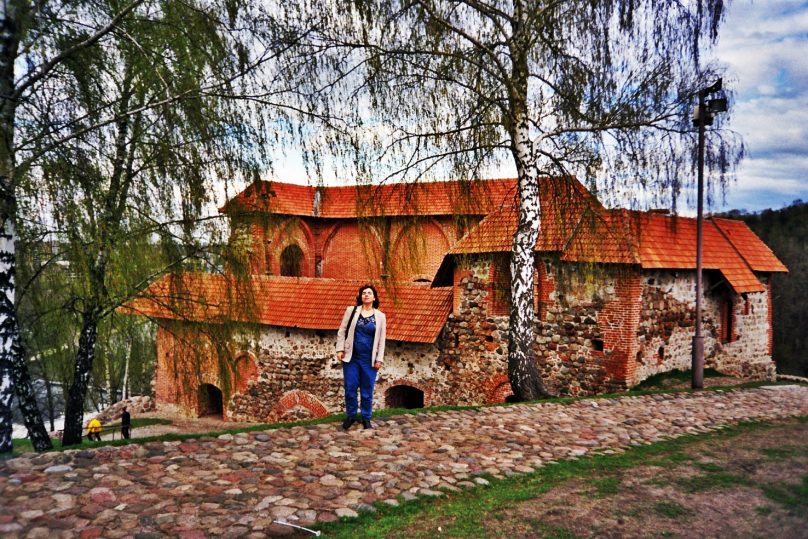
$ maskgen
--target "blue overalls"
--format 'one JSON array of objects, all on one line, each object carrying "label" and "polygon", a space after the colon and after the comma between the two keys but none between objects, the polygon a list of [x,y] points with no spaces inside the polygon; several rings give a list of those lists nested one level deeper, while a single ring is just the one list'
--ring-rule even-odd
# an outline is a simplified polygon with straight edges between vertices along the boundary
[{"label": "blue overalls", "polygon": [[372,415],[373,392],[375,384],[377,372],[372,365],[372,353],[376,327],[375,314],[364,318],[360,313],[358,317],[355,329],[353,350],[350,363],[343,363],[346,413],[348,418],[355,418],[357,411],[357,389],[361,392],[361,415],[364,420],[370,420]]}]

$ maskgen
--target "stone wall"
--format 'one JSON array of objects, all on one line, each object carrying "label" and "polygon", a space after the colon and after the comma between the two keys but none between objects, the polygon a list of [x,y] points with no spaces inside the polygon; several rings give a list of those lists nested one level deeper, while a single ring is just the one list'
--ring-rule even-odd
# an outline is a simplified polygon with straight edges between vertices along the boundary
[{"label": "stone wall", "polygon": [[[548,388],[561,395],[585,395],[626,389],[657,373],[690,368],[695,308],[695,271],[642,270],[635,266],[593,266],[542,259],[537,262],[535,292],[537,317],[535,350],[540,372]],[[465,258],[454,273],[455,310],[444,331],[440,361],[447,371],[439,399],[457,403],[496,402],[508,394],[496,381],[507,381],[507,348],[508,320],[501,293],[491,281],[493,258],[486,256]],[[706,365],[727,374],[771,380],[775,373],[769,347],[769,292],[735,295],[717,272],[706,272],[704,290],[709,290],[703,302],[703,315]],[[731,302],[732,336],[724,343],[721,338],[721,302]]]},{"label": "stone wall", "polygon": [[[769,336],[769,307],[768,292],[739,295],[732,293],[716,272],[705,272],[705,295],[702,304],[702,313],[705,354],[705,365],[726,374],[761,379],[773,379],[775,366],[771,358],[768,342]],[[651,375],[676,369],[686,370],[691,368],[691,351],[695,320],[695,271],[646,270],[643,275],[642,312],[637,338],[638,342],[637,367],[633,382],[638,383]],[[726,313],[722,308],[724,301],[731,305],[728,311],[732,319],[727,327]],[[731,335],[722,340],[722,326],[731,328]],[[768,279],[763,278],[764,283],[768,284]]]},{"label": "stone wall", "polygon": [[[226,343],[215,344],[216,337],[204,325],[170,324],[157,332],[158,366],[156,370],[155,394],[160,406],[188,416],[197,416],[200,412],[198,397],[201,384],[211,384],[223,392],[223,414],[226,419],[237,421],[283,421],[339,413],[345,408],[341,365],[335,361],[335,332],[263,326],[255,330],[227,336]],[[436,361],[438,351],[435,345],[387,341],[384,366],[378,375],[373,407],[384,407],[390,388],[406,385],[423,391],[426,405],[432,404],[433,380],[439,370]],[[213,351],[226,349],[230,360],[218,359]]]},{"label": "stone wall", "polygon": [[[630,359],[639,315],[640,276],[638,269],[622,267],[593,267],[571,264],[559,264],[547,259],[538,261],[535,284],[536,334],[535,351],[541,376],[550,390],[562,395],[580,395],[620,389],[629,385],[632,373]],[[507,381],[508,317],[500,314],[490,316],[489,312],[502,313],[501,298],[494,291],[489,281],[491,257],[467,258],[456,271],[455,280],[456,310],[446,326],[441,360],[448,372],[447,398],[463,402],[500,402],[507,394],[496,381]]]}]

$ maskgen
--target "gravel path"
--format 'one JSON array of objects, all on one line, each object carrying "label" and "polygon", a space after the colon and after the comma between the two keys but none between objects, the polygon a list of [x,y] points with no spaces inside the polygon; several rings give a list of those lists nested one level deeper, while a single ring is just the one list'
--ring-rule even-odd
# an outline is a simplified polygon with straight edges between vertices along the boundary
[{"label": "gravel path", "polygon": [[376,422],[376,429],[341,432],[334,423],[173,442],[161,442],[38,455],[30,454],[0,464],[0,537],[151,537],[266,536],[289,531],[272,520],[305,525],[349,516],[379,500],[393,505],[416,496],[442,496],[443,492],[486,483],[482,473],[499,477],[529,472],[551,461],[577,457],[596,451],[618,451],[625,447],[708,430],[742,421],[808,414],[808,386],[774,386],[769,388],[587,400],[569,404],[533,404],[393,417]]}]

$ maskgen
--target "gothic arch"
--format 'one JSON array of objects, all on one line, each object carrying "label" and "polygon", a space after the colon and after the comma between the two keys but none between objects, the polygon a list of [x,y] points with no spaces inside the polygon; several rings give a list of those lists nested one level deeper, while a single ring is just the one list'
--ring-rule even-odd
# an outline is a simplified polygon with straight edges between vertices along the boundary
[{"label": "gothic arch", "polygon": [[386,402],[390,391],[397,387],[406,386],[417,389],[423,393],[423,407],[425,408],[431,406],[433,394],[433,390],[430,385],[431,384],[421,382],[407,378],[400,378],[390,382],[384,392]]},{"label": "gothic arch", "polygon": [[507,374],[503,373],[492,375],[483,384],[483,389],[485,396],[485,403],[488,404],[505,403],[507,397],[512,394],[512,390],[509,379]]},{"label": "gothic arch", "polygon": [[249,382],[258,378],[258,372],[257,359],[254,353],[247,351],[240,351],[235,354],[233,374],[235,382],[234,387],[236,393],[242,393],[247,389]]},{"label": "gothic arch", "polygon": [[272,275],[281,275],[281,255],[286,248],[296,245],[303,253],[300,269],[301,277],[315,277],[314,236],[307,222],[297,217],[285,220],[276,226],[266,248],[267,256],[266,266]]},{"label": "gothic arch", "polygon": [[450,247],[450,242],[443,227],[436,219],[430,219],[422,221],[409,223],[398,232],[390,254],[392,262],[391,269],[395,280],[403,282],[420,280],[427,278],[431,282]]},{"label": "gothic arch", "polygon": [[345,222],[336,225],[331,229],[323,245],[322,272],[321,276],[325,278],[334,278],[376,280],[381,276],[382,268],[382,246],[375,227],[369,226],[361,226],[355,222]]}]

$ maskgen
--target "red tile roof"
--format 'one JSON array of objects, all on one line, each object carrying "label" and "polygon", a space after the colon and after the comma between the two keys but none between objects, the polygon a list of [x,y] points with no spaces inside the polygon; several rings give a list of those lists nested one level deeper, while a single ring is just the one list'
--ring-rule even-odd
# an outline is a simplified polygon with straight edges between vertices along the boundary
[{"label": "red tile roof", "polygon": [[724,235],[743,257],[754,271],[769,272],[787,272],[785,265],[780,261],[763,241],[742,221],[719,218],[711,219]]},{"label": "red tile roof", "polygon": [[[641,263],[644,268],[671,268],[696,269],[696,248],[697,224],[696,219],[651,213],[631,212],[624,212],[631,231],[637,239]],[[764,291],[765,288],[754,274],[748,263],[724,236],[714,222],[706,219],[703,228],[703,268],[719,270],[738,293]]]},{"label": "red tile roof", "polygon": [[[123,313],[162,319],[175,319],[215,323],[231,320],[284,327],[295,327],[312,329],[337,330],[346,307],[353,303],[359,286],[365,283],[355,281],[265,276],[251,276],[248,282],[238,283],[235,278],[201,273],[189,273],[179,277],[165,276],[154,283],[137,297],[119,309]],[[432,343],[436,340],[452,308],[452,288],[433,288],[412,284],[397,284],[388,288],[377,286],[381,302],[380,309],[386,314],[388,322],[388,339],[400,341]]]},{"label": "red tile roof", "polygon": [[403,183],[341,187],[314,187],[275,182],[257,181],[229,201],[220,211],[224,213],[243,211],[302,216],[317,216],[325,218],[347,218],[407,215],[485,215],[501,207],[512,205],[516,195],[516,180],[509,179],[467,182],[452,181],[436,182]]},{"label": "red tile roof", "polygon": [[[540,185],[541,225],[536,249],[543,251],[562,251],[576,231],[581,232],[573,247],[583,252],[587,247],[580,242],[592,234],[587,231],[593,227],[599,230],[606,230],[598,224],[602,219],[603,207],[576,178],[541,178]],[[478,226],[460,240],[450,252],[454,254],[462,254],[511,251],[512,237],[516,230],[517,212],[515,202],[490,214],[480,222]]]},{"label": "red tile roof", "polygon": [[[604,209],[574,178],[566,184],[545,180],[540,189],[542,213],[536,251],[560,253],[561,260],[612,263],[638,264],[645,268],[696,269],[696,219],[649,212]],[[720,271],[737,293],[761,291],[766,289],[752,271],[773,272],[787,271],[785,267],[753,232],[742,222],[720,219],[709,219],[704,222],[703,267]],[[514,207],[507,207],[489,215],[455,245],[450,255],[510,251],[512,236],[516,229],[517,214]]]},{"label": "red tile roof", "polygon": [[228,213],[232,211],[262,211],[276,214],[306,216],[313,215],[315,188],[310,186],[276,182],[256,181],[224,205],[219,212]]}]

